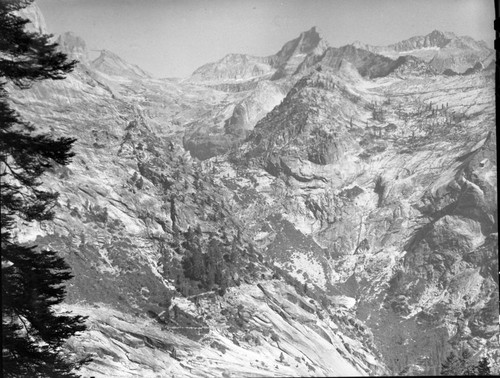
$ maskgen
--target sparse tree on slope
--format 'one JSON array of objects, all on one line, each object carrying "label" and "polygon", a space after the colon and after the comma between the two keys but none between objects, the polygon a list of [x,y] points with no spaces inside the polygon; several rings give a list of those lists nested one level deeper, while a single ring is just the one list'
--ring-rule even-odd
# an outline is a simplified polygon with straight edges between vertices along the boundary
[{"label": "sparse tree on slope", "polygon": [[63,165],[68,164],[72,156],[71,147],[75,139],[67,138],[53,138],[48,135],[37,134],[34,126],[21,120],[18,114],[10,107],[7,86],[9,82],[22,89],[29,88],[32,83],[46,79],[64,79],[64,74],[72,70],[76,62],[67,60],[65,55],[56,51],[56,45],[50,42],[50,36],[26,31],[24,26],[29,22],[15,13],[30,4],[33,0],[0,0],[0,164],[2,299],[2,337],[3,377],[78,377],[72,371],[87,360],[72,361],[63,353],[61,347],[68,338],[78,332],[85,330],[84,317],[66,314],[58,315],[54,312],[53,306],[61,303],[65,296],[64,283],[72,277],[67,263],[53,251],[41,251],[35,246],[27,246],[17,243],[14,234],[17,220],[32,221],[44,221],[52,219],[57,193],[41,189],[40,176],[55,163]]},{"label": "sparse tree on slope", "polygon": [[447,376],[484,376],[491,375],[488,359],[484,357],[476,363],[470,350],[465,348],[458,356],[452,351],[449,355],[446,360],[441,366],[441,370],[440,375]]},{"label": "sparse tree on slope", "polygon": [[490,376],[491,374],[491,370],[490,368],[488,359],[485,357],[483,357],[479,362],[477,366],[477,375],[480,376]]},{"label": "sparse tree on slope", "polygon": [[448,356],[445,361],[441,366],[441,370],[440,375],[445,376],[453,376],[458,375],[460,366],[460,361],[456,354],[452,351]]}]

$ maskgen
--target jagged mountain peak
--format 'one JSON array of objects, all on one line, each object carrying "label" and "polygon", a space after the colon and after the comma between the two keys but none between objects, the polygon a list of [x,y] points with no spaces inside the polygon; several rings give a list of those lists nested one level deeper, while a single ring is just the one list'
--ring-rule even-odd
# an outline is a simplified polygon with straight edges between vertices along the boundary
[{"label": "jagged mountain peak", "polygon": [[223,85],[228,82],[238,82],[237,88],[241,85],[241,81],[248,81],[272,75],[274,69],[270,65],[267,58],[251,56],[252,55],[230,53],[226,55],[218,61],[206,64],[196,69],[188,80],[195,82],[204,82],[213,85]]},{"label": "jagged mountain peak", "polygon": [[88,57],[88,52],[85,40],[79,36],[72,32],[65,32],[58,37],[57,42],[59,50],[67,54],[69,58],[77,60],[82,63],[87,63],[89,58]]},{"label": "jagged mountain peak", "polygon": [[443,48],[447,46],[451,41],[457,39],[457,37],[454,33],[450,32],[443,32],[438,30],[434,30],[428,34],[424,36],[416,36],[388,46],[393,47],[395,50],[400,52],[426,48]]},{"label": "jagged mountain peak", "polygon": [[448,69],[461,73],[474,66],[478,62],[489,64],[492,54],[492,50],[490,50],[484,41],[479,41],[467,36],[457,36],[454,32],[442,31],[436,29],[425,35],[415,36],[402,41],[385,46],[373,46],[356,41],[350,45],[394,59],[404,55],[413,55],[430,64],[432,68],[438,72],[443,72]]},{"label": "jagged mountain peak", "polygon": [[299,37],[300,45],[301,49],[304,49],[304,51],[308,51],[309,49],[317,47],[318,45],[323,39],[321,36],[320,30],[315,26],[312,27],[312,28],[308,30],[301,33]]},{"label": "jagged mountain peak", "polygon": [[246,54],[236,53],[231,53],[226,55],[219,61],[233,62],[236,61],[247,61],[252,57]]},{"label": "jagged mountain peak", "polygon": [[[265,57],[258,57],[245,54],[228,54],[218,61],[206,64],[195,70],[189,80],[196,82],[208,82],[212,85],[218,82],[222,82],[247,80],[257,80],[270,77],[272,75],[273,79],[277,79],[294,74],[303,61],[310,55],[317,56],[322,55],[328,47],[328,43],[321,37],[321,33],[317,27],[314,26],[310,29],[301,33],[298,37],[284,44],[277,54]],[[249,89],[245,85],[244,89]]]},{"label": "jagged mountain peak", "polygon": [[143,70],[139,67],[125,61],[121,57],[114,53],[108,50],[103,49],[105,50],[101,50],[100,55],[96,59],[91,62],[92,67],[98,71],[109,75],[118,76],[122,76],[128,78],[142,78],[151,77],[151,75]]},{"label": "jagged mountain peak", "polygon": [[100,60],[104,60],[109,59],[117,61],[123,61],[123,59],[119,56],[111,51],[104,49],[102,50],[100,50],[100,56],[93,61],[96,62]]},{"label": "jagged mountain peak", "polygon": [[446,48],[451,48],[479,50],[490,50],[484,41],[478,40],[468,36],[459,36],[453,32],[447,31],[433,30],[433,31],[423,36],[416,36],[388,46],[391,47],[399,48],[399,51],[405,51],[404,48],[408,48],[412,49],[419,48],[432,48],[432,47],[441,49]]},{"label": "jagged mountain peak", "polygon": [[442,31],[435,29],[434,30],[427,34],[426,37],[433,38],[439,38],[448,39],[452,39],[458,37],[452,32],[446,31]]},{"label": "jagged mountain peak", "polygon": [[317,57],[322,55],[330,45],[322,38],[320,33],[316,27],[313,27],[307,31],[303,32],[296,38],[284,44],[278,53],[270,57],[271,64],[277,69],[275,74],[273,77],[274,80],[289,76],[300,71],[302,65],[310,66],[310,61],[315,61]]},{"label": "jagged mountain peak", "polygon": [[358,40],[354,41],[351,45],[355,47],[355,48],[362,49],[366,49],[367,45],[368,46],[367,44],[362,42]]},{"label": "jagged mountain peak", "polygon": [[293,55],[303,54],[318,53],[322,52],[328,47],[328,43],[322,38],[317,28],[315,26],[307,31],[303,32],[296,38],[286,43],[280,50],[276,55],[279,61],[289,60]]}]

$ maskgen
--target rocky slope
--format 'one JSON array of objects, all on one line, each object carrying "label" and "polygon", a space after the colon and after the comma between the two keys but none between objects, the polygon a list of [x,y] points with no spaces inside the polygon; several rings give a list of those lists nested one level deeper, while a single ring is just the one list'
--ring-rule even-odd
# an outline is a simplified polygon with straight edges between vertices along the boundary
[{"label": "rocky slope", "polygon": [[196,315],[196,321],[205,320],[204,325],[192,324],[188,326],[172,324],[122,313],[99,304],[94,306],[74,305],[65,308],[90,316],[91,330],[78,339],[71,340],[70,349],[80,353],[82,349],[95,355],[95,362],[82,370],[85,375],[127,377],[158,377],[168,375],[193,377],[268,376],[354,376],[381,373],[380,365],[364,345],[347,331],[352,326],[348,323],[337,326],[338,319],[351,319],[340,314],[330,315],[320,321],[317,314],[325,313],[319,304],[306,302],[292,289],[281,281],[267,281],[260,284],[246,284],[230,289],[222,299],[213,293],[196,298],[196,305],[186,298],[175,302],[177,306],[187,313]]},{"label": "rocky slope", "polygon": [[441,75],[423,60],[411,57],[393,60],[356,47],[329,48],[314,28],[286,44],[278,54],[264,59],[242,56],[202,68],[188,80],[157,80],[108,51],[89,63],[82,40],[68,33],[59,38],[60,47],[82,61],[65,81],[39,83],[27,92],[9,88],[16,108],[43,131],[77,138],[74,161],[67,167],[54,167],[45,178],[48,187],[61,193],[55,221],[20,225],[19,240],[61,251],[76,275],[68,287],[67,304],[61,309],[89,315],[89,332],[70,340],[67,347],[76,354],[92,353],[94,361],[83,369],[84,376],[149,377],[174,376],[319,376],[400,374],[436,374],[448,351],[467,345],[479,355],[488,355],[498,368],[498,322],[497,197],[494,83],[491,70],[478,70],[462,77]]},{"label": "rocky slope", "polygon": [[258,231],[274,260],[301,281],[314,283],[332,294],[343,293],[354,299],[358,317],[373,331],[376,342],[394,372],[409,368],[412,373],[434,374],[450,346],[465,343],[475,350],[494,350],[497,346],[498,326],[497,322],[498,278],[490,266],[497,264],[495,253],[497,243],[496,162],[492,76],[478,74],[464,79],[439,76],[401,78],[389,77],[380,80],[348,85],[324,70],[304,77],[288,94],[283,102],[259,122],[245,144],[233,153],[232,162],[267,171],[278,182],[283,182],[282,191],[265,192],[266,201],[275,205],[273,209],[263,209],[258,199],[247,207],[255,206],[247,229],[253,225],[255,215],[265,224]]}]

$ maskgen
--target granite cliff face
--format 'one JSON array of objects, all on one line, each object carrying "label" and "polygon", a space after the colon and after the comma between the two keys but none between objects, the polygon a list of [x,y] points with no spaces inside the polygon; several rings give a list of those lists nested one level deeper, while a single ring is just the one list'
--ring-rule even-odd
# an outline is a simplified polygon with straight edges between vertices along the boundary
[{"label": "granite cliff face", "polygon": [[[435,374],[449,350],[467,345],[479,355],[486,355],[499,367],[498,322],[497,197],[494,83],[492,71],[480,69],[463,76],[440,75],[426,60],[410,57],[394,59],[352,46],[330,48],[314,28],[289,42],[273,57],[230,56],[199,69],[188,80],[158,80],[107,51],[94,61],[83,60],[65,81],[37,83],[29,92],[10,89],[15,108],[44,131],[77,138],[74,161],[67,167],[54,167],[45,179],[47,186],[61,193],[54,222],[20,225],[19,240],[60,250],[74,270],[65,308],[89,316],[89,332],[70,340],[67,347],[76,353],[93,353],[94,361],[84,369],[85,376],[156,377],[168,375],[197,376],[318,376],[399,374]],[[85,44],[76,36],[64,35],[60,47],[73,56],[86,58]]]}]

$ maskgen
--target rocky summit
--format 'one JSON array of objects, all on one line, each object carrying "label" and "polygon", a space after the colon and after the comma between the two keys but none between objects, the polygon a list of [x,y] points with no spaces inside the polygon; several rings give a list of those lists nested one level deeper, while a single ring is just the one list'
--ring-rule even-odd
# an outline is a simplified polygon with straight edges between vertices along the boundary
[{"label": "rocky summit", "polygon": [[70,33],[58,38],[60,49],[81,62],[64,81],[38,83],[29,90],[9,89],[16,109],[43,132],[77,138],[71,165],[53,167],[44,179],[45,186],[60,193],[54,221],[19,225],[18,240],[59,251],[71,266],[75,277],[69,283],[66,304],[59,309],[89,316],[87,332],[69,340],[65,347],[77,355],[91,354],[94,360],[80,371],[86,377],[170,377],[420,375],[436,375],[450,351],[468,347],[478,356],[487,356],[497,372],[500,364],[499,317],[497,177],[494,72],[485,62],[494,53],[480,42],[437,31],[383,48],[356,44],[336,48],[329,46],[314,27],[284,45],[275,55],[260,58],[236,53],[199,68],[187,79],[157,79],[109,51],[90,61],[84,40]]},{"label": "rocky summit", "polygon": [[450,32],[443,32],[435,30],[424,36],[416,36],[389,46],[372,46],[364,44],[358,41],[353,44],[354,46],[392,58],[411,55],[422,59],[428,62],[430,66],[439,72],[450,70],[457,73],[462,73],[479,62],[485,67],[494,60],[494,52],[482,41],[477,41],[467,36],[458,36]]}]

